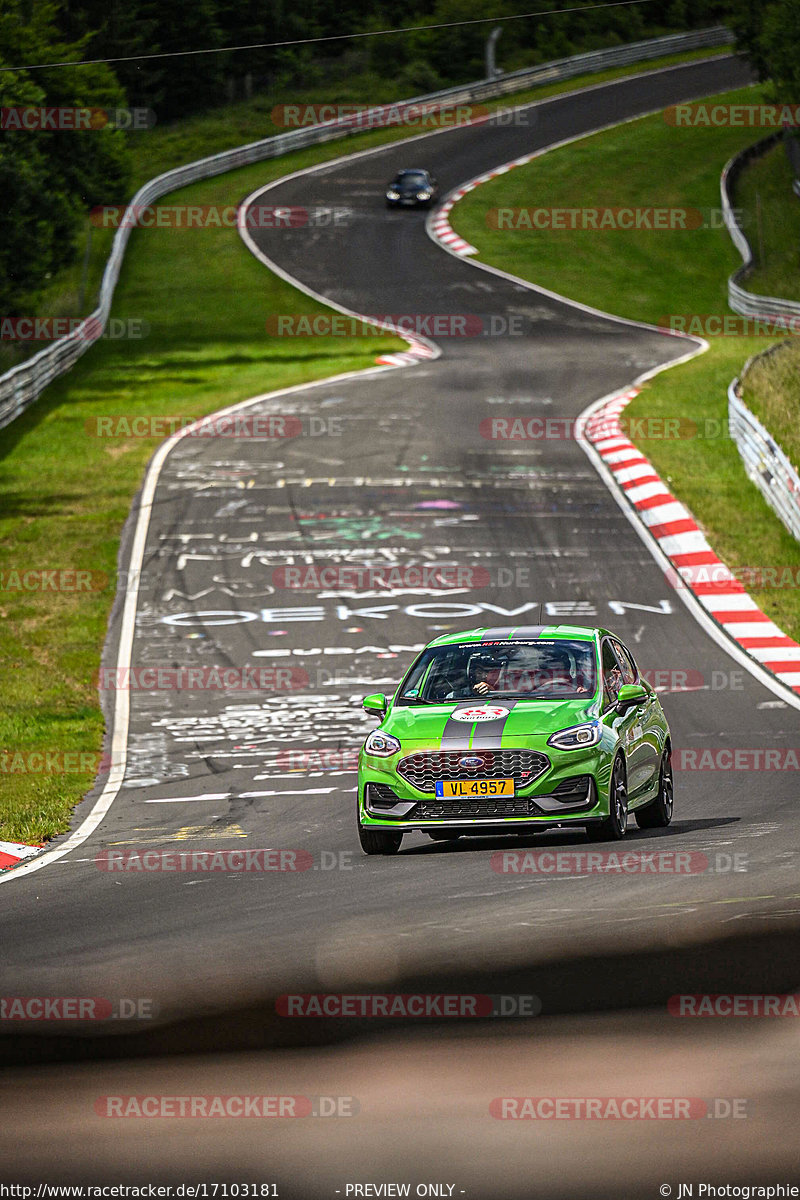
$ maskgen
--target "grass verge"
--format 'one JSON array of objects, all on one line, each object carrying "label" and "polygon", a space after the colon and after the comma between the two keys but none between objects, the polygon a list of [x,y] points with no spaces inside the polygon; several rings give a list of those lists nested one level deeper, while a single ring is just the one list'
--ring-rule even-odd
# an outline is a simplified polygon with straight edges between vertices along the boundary
[{"label": "grass verge", "polygon": [[756,360],[743,378],[743,400],[776,440],[796,469],[800,466],[800,358],[800,346],[794,338],[781,345],[779,351]]},{"label": "grass verge", "polygon": [[748,291],[761,295],[800,301],[800,201],[792,191],[793,173],[784,146],[779,143],[764,155],[750,163],[741,174],[735,189],[734,204],[742,213],[739,221],[752,248],[755,266],[740,283]]},{"label": "grass verge", "polygon": [[[674,128],[658,114],[555,150],[474,190],[451,213],[452,228],[480,250],[482,259],[571,298],[626,317],[661,324],[671,314],[673,327],[686,315],[728,314],[726,283],[739,258],[719,220],[719,175],[727,159],[762,132],[738,129]],[[640,445],[677,497],[687,504],[719,555],[732,567],[797,567],[797,544],[747,478],[734,444],[727,434],[727,387],[749,356],[766,347],[763,337],[711,337],[707,354],[654,378],[626,410],[630,417],[684,418],[698,424],[698,437],[642,441]],[[586,179],[591,180],[591,206],[687,209],[703,214],[703,227],[659,230],[491,228],[493,210],[536,207],[580,210],[586,206]],[[800,638],[800,596],[795,589],[750,592],[758,604],[793,637]],[[759,103],[763,93],[756,87],[725,95],[725,102]]]}]

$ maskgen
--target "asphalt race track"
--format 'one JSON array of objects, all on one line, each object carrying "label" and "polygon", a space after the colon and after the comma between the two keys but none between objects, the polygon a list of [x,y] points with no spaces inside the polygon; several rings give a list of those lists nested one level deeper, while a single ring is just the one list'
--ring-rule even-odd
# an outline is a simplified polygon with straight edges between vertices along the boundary
[{"label": "asphalt race track", "polygon": [[[486,438],[489,417],[576,418],[591,402],[687,351],[686,343],[560,303],[445,253],[426,236],[424,213],[385,210],[383,187],[398,167],[424,165],[438,178],[442,195],[467,179],[529,151],[669,104],[741,86],[749,77],[741,62],[725,57],[550,100],[524,112],[528,121],[455,129],[327,165],[272,186],[255,203],[341,210],[334,225],[254,231],[260,253],[308,289],[358,313],[462,316],[470,336],[432,336],[441,356],[403,368],[387,367],[261,400],[239,411],[275,419],[266,437],[183,437],[164,460],[148,510],[132,655],[133,670],[165,669],[164,687],[131,691],[125,781],[103,821],[87,840],[39,870],[21,872],[0,888],[4,995],[151,998],[162,1021],[249,1008],[282,991],[409,990],[407,980],[506,979],[545,998],[543,1016],[658,1004],[699,976],[703,959],[683,949],[721,935],[743,937],[755,955],[762,930],[777,938],[752,977],[743,958],[707,951],[733,989],[739,980],[791,991],[793,965],[777,949],[798,921],[797,776],[786,770],[681,770],[676,776],[676,816],[671,828],[653,833],[630,828],[626,849],[704,854],[709,867],[691,874],[518,876],[496,870],[502,838],[468,838],[450,846],[408,834],[397,858],[362,857],[356,835],[353,754],[371,724],[359,704],[368,691],[390,691],[418,648],[442,631],[553,620],[606,625],[616,631],[660,684],[676,750],[800,749],[798,710],[750,676],[692,617],[573,438],[524,442]],[[109,853],[267,849],[299,850],[304,871],[189,872],[108,870]],[[412,586],[367,590],[349,585],[344,567],[408,568],[443,560],[465,570],[473,585],[446,592]],[[169,683],[187,668],[237,670],[244,684],[240,693]],[[194,1050],[281,1044],[282,1034],[243,1042],[221,1018],[217,1042],[208,1025]],[[284,568],[335,568],[330,587],[299,589]],[[602,1074],[620,1025],[586,1048],[584,1068]],[[632,952],[669,956],[636,978],[608,964]],[[517,1188],[524,1175],[519,1141],[504,1139],[500,1156]],[[126,628],[120,596],[104,665],[112,673]],[[543,834],[536,845],[585,850],[582,831]],[[710,1089],[740,1060],[734,1047],[705,1080]],[[253,671],[280,669],[275,690],[252,688]],[[560,963],[589,957],[595,969],[559,976]],[[405,1060],[397,1040],[385,1049],[385,1074]],[[470,1196],[501,1195],[480,1173]],[[123,543],[123,566],[132,554],[137,507]],[[367,1146],[352,1178],[373,1178]],[[407,1049],[409,1070],[421,1070],[419,1041]],[[714,1051],[697,1034],[699,1062],[712,1062]],[[567,1048],[596,1020],[570,1026]],[[99,793],[99,787],[76,813],[76,830]],[[303,1161],[304,1146],[293,1133],[292,1163]],[[506,1032],[497,1043],[507,1057],[515,1043]],[[487,1069],[476,1056],[471,1081]],[[671,1162],[685,1142],[669,1141]],[[103,693],[109,717],[116,692]]]}]

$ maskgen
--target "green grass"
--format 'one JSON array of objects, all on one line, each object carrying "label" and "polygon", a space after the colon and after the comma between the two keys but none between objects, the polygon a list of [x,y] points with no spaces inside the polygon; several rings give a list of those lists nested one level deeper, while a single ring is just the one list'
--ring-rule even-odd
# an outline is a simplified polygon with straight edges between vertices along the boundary
[{"label": "green grass", "polygon": [[735,206],[743,212],[740,221],[752,249],[755,263],[754,269],[740,282],[749,292],[793,300],[800,300],[800,201],[792,190],[793,173],[783,145],[779,143],[765,155],[749,164],[738,180],[734,197]]},{"label": "green grass", "polygon": [[[481,251],[481,257],[492,264],[590,304],[630,318],[656,321],[670,313],[726,313],[727,277],[740,260],[724,228],[719,228],[719,164],[749,141],[757,141],[762,133],[738,129],[676,128],[658,114],[586,138],[546,154],[478,188],[458,204],[450,216],[453,228]],[[687,210],[687,227],[702,222],[709,227],[659,230],[491,228],[492,212],[501,209],[584,209],[588,204],[593,208],[628,207]],[[752,96],[756,88],[729,94],[733,98]]]},{"label": "green grass", "polygon": [[[94,781],[94,771],[39,773],[15,769],[31,752],[78,752],[99,757],[104,726],[97,699],[96,675],[114,593],[120,532],[156,441],[132,439],[99,440],[86,434],[86,421],[98,415],[204,415],[256,393],[372,365],[377,354],[406,344],[390,338],[312,339],[284,344],[264,336],[264,319],[269,313],[326,311],[267,271],[249,254],[234,231],[208,229],[190,232],[138,231],[131,237],[114,303],[113,318],[148,321],[151,331],[142,341],[101,341],[66,376],[51,386],[28,412],[0,433],[0,488],[4,494],[0,523],[0,689],[4,700],[0,721],[0,840],[41,842],[68,828],[71,810]],[[216,113],[144,135],[134,148],[136,184],[169,167],[272,132],[261,100]],[[236,204],[259,184],[305,166],[408,135],[403,129],[378,131],[316,147],[218,177],[163,198],[162,203]],[[81,593],[20,591],[9,585],[9,571],[82,568],[108,580],[104,587]],[[41,315],[76,315],[82,265],[78,264],[50,286]],[[84,312],[90,311],[111,234],[94,230]],[[631,73],[628,67],[526,94],[536,97]],[[645,68],[709,55],[702,52],[649,64]]]},{"label": "green grass", "polygon": [[794,337],[782,345],[779,350],[754,362],[743,378],[743,399],[751,410],[772,434],[796,469],[800,466],[800,346]]},{"label": "green grass", "polygon": [[[450,214],[454,229],[480,250],[481,259],[569,297],[626,317],[659,324],[667,314],[728,314],[726,280],[739,260],[725,229],[715,228],[721,167],[739,149],[763,135],[742,129],[674,128],[658,114],[555,150],[473,191]],[[639,443],[678,498],[688,505],[720,557],[731,566],[797,566],[798,546],[746,476],[733,441],[718,434],[727,429],[727,387],[749,357],[769,344],[763,337],[711,337],[707,354],[654,378],[626,410],[630,418],[659,417],[692,419],[707,436]],[[704,211],[711,227],[670,231],[497,231],[488,227],[489,213],[499,208],[582,208],[589,195],[592,206],[684,207]],[[800,599],[795,588],[751,593],[758,604],[791,635],[800,639]],[[726,101],[756,103],[762,94],[758,87],[727,94]],[[781,432],[790,425],[797,406],[785,410]],[[795,347],[790,373],[798,367]]]}]

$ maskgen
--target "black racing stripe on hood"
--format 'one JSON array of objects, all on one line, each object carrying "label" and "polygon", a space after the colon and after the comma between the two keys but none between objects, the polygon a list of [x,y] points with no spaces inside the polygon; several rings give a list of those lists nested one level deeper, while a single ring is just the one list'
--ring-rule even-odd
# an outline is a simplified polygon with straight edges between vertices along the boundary
[{"label": "black racing stripe on hood", "polygon": [[459,704],[445,724],[442,734],[442,742],[447,741],[447,750],[470,749],[470,736],[475,728],[475,736],[472,741],[472,747],[477,748],[494,749],[499,748],[506,722],[511,711],[516,704],[515,700],[493,702],[507,709],[507,713],[501,717],[490,720],[473,723],[453,719],[453,714],[469,709],[491,705],[493,700],[479,700]]}]

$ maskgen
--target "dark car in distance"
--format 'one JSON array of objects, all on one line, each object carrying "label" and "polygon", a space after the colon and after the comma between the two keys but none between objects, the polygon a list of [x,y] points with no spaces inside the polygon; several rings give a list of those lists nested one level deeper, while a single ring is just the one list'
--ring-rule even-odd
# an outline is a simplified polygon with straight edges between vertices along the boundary
[{"label": "dark car in distance", "polygon": [[401,169],[388,185],[385,198],[387,207],[429,207],[437,195],[437,183],[427,170],[419,168]]}]

